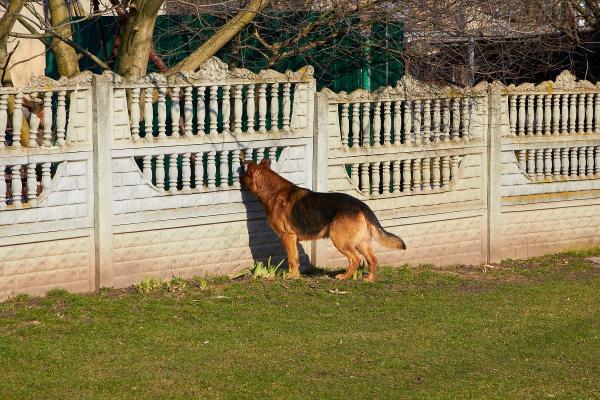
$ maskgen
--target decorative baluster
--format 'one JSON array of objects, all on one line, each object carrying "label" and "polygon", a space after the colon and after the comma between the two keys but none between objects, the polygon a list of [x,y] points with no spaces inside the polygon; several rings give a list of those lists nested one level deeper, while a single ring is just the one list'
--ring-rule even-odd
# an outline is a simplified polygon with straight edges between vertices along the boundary
[{"label": "decorative baluster", "polygon": [[235,85],[234,98],[234,134],[238,134],[242,133],[242,126],[243,106],[242,97],[243,85]]},{"label": "decorative baluster", "polygon": [[559,132],[560,112],[560,100],[561,96],[559,95],[551,95],[552,99],[552,105],[553,109],[552,114],[552,127],[551,134],[555,135],[560,133]]},{"label": "decorative baluster", "polygon": [[586,168],[586,174],[590,177],[593,175],[594,171],[593,172],[594,162],[593,146],[588,146],[586,150],[587,155]]},{"label": "decorative baluster", "polygon": [[191,153],[184,153],[182,156],[182,191],[187,193],[191,191],[191,161],[190,163]]},{"label": "decorative baluster", "polygon": [[165,156],[161,154],[156,156],[156,187],[160,190],[164,190],[165,186],[165,166],[164,162]]},{"label": "decorative baluster", "polygon": [[12,122],[12,148],[21,148],[21,136],[22,120],[23,116],[22,109],[23,93],[20,92],[14,95],[14,108]]},{"label": "decorative baluster", "polygon": [[239,173],[239,168],[241,168],[240,150],[236,149],[232,151],[232,165],[231,169],[232,173],[232,182],[233,186],[236,190],[240,188]]},{"label": "decorative baluster", "polygon": [[205,97],[206,87],[202,86],[198,86],[197,89],[196,110],[196,114],[197,126],[196,135],[204,137],[206,133],[205,129],[206,111]]},{"label": "decorative baluster", "polygon": [[586,175],[586,147],[579,147],[578,150],[579,157],[578,162],[578,174],[581,178],[582,177]]},{"label": "decorative baluster", "polygon": [[412,110],[412,104],[410,100],[406,100],[404,104],[404,112],[403,116],[404,120],[404,124],[403,143],[408,145],[412,145],[415,143],[412,134],[411,136]]},{"label": "decorative baluster", "polygon": [[290,95],[291,87],[291,83],[284,83],[282,105],[283,109],[282,124],[284,132],[290,131],[291,107],[291,99]]},{"label": "decorative baluster", "polygon": [[351,165],[350,174],[351,180],[353,184],[356,188],[359,188],[360,181],[359,172],[359,164],[355,163],[354,163],[352,164]]},{"label": "decorative baluster", "polygon": [[380,143],[381,137],[381,102],[377,102],[374,107],[373,124],[373,143],[374,147],[381,147],[381,141]]},{"label": "decorative baluster", "polygon": [[548,178],[552,176],[552,149],[545,149],[544,152],[544,174],[546,178]]},{"label": "decorative baluster", "polygon": [[392,178],[392,192],[397,194],[400,190],[400,181],[401,179],[400,174],[401,166],[401,162],[395,159],[392,163],[392,171],[393,169]]},{"label": "decorative baluster", "polygon": [[[30,95],[33,103],[33,107],[30,115],[29,126],[30,124],[29,135],[29,140],[28,147],[33,148],[38,148],[38,131],[40,123],[40,120],[37,114],[38,109],[37,105],[37,101],[38,93],[33,91]],[[0,138],[0,148],[3,142]]]},{"label": "decorative baluster", "polygon": [[12,205],[18,208],[22,206],[22,190],[23,192],[21,177],[21,165],[15,165],[11,168],[12,186],[11,184],[12,198]]},{"label": "decorative baluster", "polygon": [[585,115],[586,113],[585,124],[585,131],[588,133],[592,133],[593,129],[593,95],[594,94],[590,93],[586,95],[582,95],[582,96],[586,96],[586,110]]},{"label": "decorative baluster", "polygon": [[275,147],[270,147],[268,150],[268,157],[272,164],[273,165],[276,163],[277,159],[276,160],[277,152],[277,147],[273,146]]},{"label": "decorative baluster", "polygon": [[52,146],[52,97],[53,93],[51,91],[47,92],[44,92],[43,115],[44,119],[43,138],[43,146],[47,147]]},{"label": "decorative baluster", "polygon": [[221,109],[222,113],[222,130],[223,134],[229,134],[230,132],[231,109],[230,96],[231,86],[226,84],[223,88],[223,96]]},{"label": "decorative baluster", "polygon": [[513,95],[509,95],[509,112],[510,136],[515,137],[516,135],[517,117],[516,104],[517,100],[517,96]]},{"label": "decorative baluster", "polygon": [[130,120],[132,140],[135,141],[139,141],[140,137],[140,93],[141,89],[138,87],[131,89],[131,97]]},{"label": "decorative baluster", "polygon": [[362,116],[361,139],[361,145],[364,147],[370,147],[370,103],[366,102],[362,104]]},{"label": "decorative baluster", "polygon": [[426,98],[423,102],[423,142],[427,143],[431,141],[431,100]]},{"label": "decorative baluster", "polygon": [[449,97],[444,99],[443,118],[443,128],[444,142],[449,142],[450,140],[451,115],[450,112],[450,101]]},{"label": "decorative baluster", "polygon": [[[36,163],[27,164],[27,172],[26,170],[27,177],[26,181],[27,187],[27,197],[26,199],[30,206],[34,206],[36,202],[37,198],[37,186],[36,167]],[[4,179],[3,172],[2,175],[2,179]]]},{"label": "decorative baluster", "polygon": [[5,171],[6,167],[5,165],[0,163],[0,210],[3,210],[7,206],[6,202],[7,196],[7,187],[5,179]]},{"label": "decorative baluster", "polygon": [[217,137],[218,133],[218,86],[210,86],[209,97],[209,133],[212,138]]},{"label": "decorative baluster", "polygon": [[258,130],[261,134],[266,132],[266,117],[267,109],[266,111],[267,106],[266,97],[266,87],[267,85],[263,83],[258,85],[258,123],[259,127]]},{"label": "decorative baluster", "polygon": [[265,148],[261,148],[263,147],[257,149],[257,161],[258,163],[262,160],[269,157],[265,157]]},{"label": "decorative baluster", "polygon": [[527,105],[526,128],[526,134],[529,135],[533,135],[534,133],[534,108],[535,96],[533,95],[527,95]]},{"label": "decorative baluster", "polygon": [[462,99],[462,108],[461,129],[462,139],[467,143],[470,139],[469,131],[470,125],[469,101],[467,97]]},{"label": "decorative baluster", "polygon": [[544,115],[543,119],[544,125],[543,133],[546,135],[550,135],[552,131],[551,130],[551,122],[552,116],[551,112],[552,112],[551,106],[552,102],[552,95],[548,94],[544,96]]},{"label": "decorative baluster", "polygon": [[544,173],[544,162],[543,153],[544,153],[543,149],[538,149],[536,150],[535,151],[535,161],[536,159],[535,165],[536,175],[537,179],[543,179]]},{"label": "decorative baluster", "polygon": [[57,144],[60,146],[64,145],[66,137],[66,125],[67,121],[66,112],[66,91],[58,91],[57,102],[56,130],[57,136]]},{"label": "decorative baluster", "polygon": [[561,134],[568,134],[569,111],[568,103],[569,101],[569,95],[567,94],[562,94],[564,95],[560,96],[562,98],[561,105]]},{"label": "decorative baluster", "polygon": [[214,150],[208,153],[207,165],[208,185],[208,189],[215,189],[216,187],[216,167],[215,163],[216,153]]},{"label": "decorative baluster", "polygon": [[144,91],[144,127],[145,139],[149,140],[153,138],[153,113],[154,115],[153,108],[153,88],[146,88]]},{"label": "decorative baluster", "polygon": [[569,149],[567,148],[562,148],[561,151],[561,175],[566,178],[569,174]]},{"label": "decorative baluster", "polygon": [[388,193],[391,191],[390,188],[391,177],[390,176],[390,161],[383,161],[382,164],[382,193]]},{"label": "decorative baluster", "polygon": [[413,160],[413,190],[416,191],[421,191],[422,189],[421,166],[421,159],[418,158]]},{"label": "decorative baluster", "polygon": [[381,185],[380,163],[378,162],[374,162],[372,163],[371,164],[371,194],[373,195],[380,194],[379,189]]},{"label": "decorative baluster", "polygon": [[194,153],[194,167],[195,189],[197,190],[202,190],[204,187],[204,173],[203,156],[203,152]]},{"label": "decorative baluster", "polygon": [[383,128],[383,146],[390,146],[391,130],[391,102],[387,100],[384,104]]},{"label": "decorative baluster", "polygon": [[166,88],[161,86],[158,90],[158,118],[157,122],[158,130],[158,139],[162,139],[166,138]]},{"label": "decorative baluster", "polygon": [[600,176],[600,146],[595,146],[595,153],[594,172],[595,176]]},{"label": "decorative baluster", "polygon": [[178,154],[174,153],[169,156],[168,178],[169,180],[169,192],[174,193],[179,189],[177,188],[178,182]]},{"label": "decorative baluster", "polygon": [[247,88],[247,99],[246,103],[247,119],[247,133],[255,133],[255,115],[256,111],[255,106],[255,88],[253,84],[249,84]]},{"label": "decorative baluster", "polygon": [[440,188],[441,176],[440,161],[441,163],[440,157],[435,157],[434,156],[432,166],[433,174],[432,185],[432,189],[437,192]]},{"label": "decorative baluster", "polygon": [[422,112],[421,107],[421,100],[416,99],[413,103],[414,103],[413,130],[414,136],[414,142],[416,146],[422,144],[421,121]]},{"label": "decorative baluster", "polygon": [[43,162],[42,167],[41,188],[42,192],[48,190],[50,190],[49,189],[51,185],[51,163],[44,163]]},{"label": "decorative baluster", "polygon": [[393,130],[391,135],[391,140],[394,145],[399,145],[401,140],[401,131],[402,127],[401,126],[402,122],[401,103],[400,101],[395,101],[394,103],[393,126]]},{"label": "decorative baluster", "polygon": [[560,153],[560,149],[552,149],[553,161],[553,180],[559,180],[560,178],[561,164]]},{"label": "decorative baluster", "polygon": [[458,155],[455,155],[451,157],[451,176],[449,180],[454,181],[458,179],[460,158]]},{"label": "decorative baluster", "polygon": [[569,148],[570,156],[570,170],[569,175],[572,177],[577,175],[578,165],[578,161],[577,148],[575,147],[571,147]]},{"label": "decorative baluster", "polygon": [[[8,114],[7,110],[8,108],[8,95],[3,93],[0,97],[0,149],[4,148],[6,144],[6,129],[8,122]],[[4,204],[2,200],[3,197],[0,197],[0,206],[1,208]],[[0,196],[4,196],[4,194],[0,191]],[[0,164],[0,169],[3,168]],[[2,173],[3,176],[3,170]]]},{"label": "decorative baluster", "polygon": [[147,155],[143,157],[142,173],[145,181],[150,182],[152,181],[152,157],[151,155]]},{"label": "decorative baluster", "polygon": [[271,128],[270,128],[272,132],[278,132],[279,130],[279,99],[279,84],[274,82],[271,86],[271,105],[270,109],[271,123]]},{"label": "decorative baluster", "polygon": [[521,136],[525,135],[525,129],[526,123],[525,119],[526,111],[526,104],[527,96],[525,95],[518,95],[518,114],[517,135]]},{"label": "decorative baluster", "polygon": [[526,150],[519,150],[518,153],[518,163],[521,170],[526,171],[527,166],[526,163]]},{"label": "decorative baluster", "polygon": [[422,159],[423,173],[423,189],[426,191],[430,191],[432,187],[431,184],[431,166],[430,159],[431,158],[427,157]]},{"label": "decorative baluster", "polygon": [[369,169],[370,163],[366,162],[368,163],[362,163],[361,168],[360,190],[364,192],[367,192],[367,194],[370,194],[370,190],[371,184],[369,178],[370,180],[370,176]]},{"label": "decorative baluster", "polygon": [[341,138],[342,146],[345,150],[348,146],[349,126],[348,110],[350,106],[346,103],[341,105],[341,119],[340,124]]},{"label": "decorative baluster", "polygon": [[224,150],[220,152],[219,165],[220,178],[219,187],[221,188],[225,188],[229,186],[229,162],[228,157],[230,151]]},{"label": "decorative baluster", "polygon": [[350,113],[351,119],[351,131],[349,134],[352,140],[351,146],[349,140],[349,147],[353,147],[360,146],[360,103],[353,103]]},{"label": "decorative baluster", "polygon": [[536,110],[535,119],[534,126],[535,124],[534,130],[536,135],[542,135],[543,133],[543,106],[542,102],[543,102],[544,95],[537,95],[536,98]]},{"label": "decorative baluster", "polygon": [[449,156],[445,156],[443,157],[442,158],[442,180],[441,184],[442,188],[447,188],[445,187],[449,184],[450,178],[450,158]]},{"label": "decorative baluster", "polygon": [[411,183],[411,160],[402,160],[402,192],[406,193],[410,191],[412,186]]},{"label": "decorative baluster", "polygon": [[595,94],[594,99],[594,133],[597,133],[596,134],[600,133],[600,96],[599,94]]},{"label": "decorative baluster", "polygon": [[535,175],[535,170],[536,172],[535,165],[535,150],[527,150],[527,173],[532,179]]},{"label": "decorative baluster", "polygon": [[576,129],[576,109],[577,95],[575,94],[571,94],[569,98],[569,128],[568,132],[571,133],[575,133]]},{"label": "decorative baluster", "polygon": [[181,113],[179,107],[179,88],[175,87],[171,89],[171,138],[175,139],[179,137],[179,121],[181,118]]},{"label": "decorative baluster", "polygon": [[192,135],[193,119],[193,112],[192,87],[188,86],[184,88],[184,128],[183,137],[190,138],[193,134]]},{"label": "decorative baluster", "polygon": [[576,97],[578,97],[577,114],[577,132],[583,132],[585,127],[584,121],[585,119],[585,94],[581,94]]},{"label": "decorative baluster", "polygon": [[451,138],[455,141],[461,140],[459,136],[460,130],[460,100],[456,98],[452,100],[452,123]]},{"label": "decorative baluster", "polygon": [[433,102],[433,123],[432,127],[433,135],[433,141],[435,142],[439,142],[440,138],[440,130],[441,132],[440,125],[441,118],[440,109],[440,99],[434,99]]}]

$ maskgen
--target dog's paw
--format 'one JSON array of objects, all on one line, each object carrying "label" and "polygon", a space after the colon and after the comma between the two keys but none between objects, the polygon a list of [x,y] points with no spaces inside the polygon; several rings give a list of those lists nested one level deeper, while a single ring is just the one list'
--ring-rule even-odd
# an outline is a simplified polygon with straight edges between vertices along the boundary
[{"label": "dog's paw", "polygon": [[376,276],[368,274],[368,275],[361,277],[361,280],[367,282],[373,283],[376,282]]},{"label": "dog's paw", "polygon": [[335,276],[335,279],[341,280],[345,280],[349,279],[349,275],[348,277],[345,273],[340,273]]},{"label": "dog's paw", "polygon": [[286,279],[300,279],[301,276],[299,272],[294,273],[290,272],[285,275]]}]

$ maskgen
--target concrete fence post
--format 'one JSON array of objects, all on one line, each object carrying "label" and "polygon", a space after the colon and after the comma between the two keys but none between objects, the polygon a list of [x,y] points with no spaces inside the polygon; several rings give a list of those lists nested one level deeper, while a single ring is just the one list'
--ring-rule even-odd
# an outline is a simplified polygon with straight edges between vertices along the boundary
[{"label": "concrete fence post", "polygon": [[95,256],[95,288],[114,286],[112,235],[113,218],[112,201],[112,167],[111,150],[113,119],[113,86],[110,75],[95,75],[92,82],[93,105],[92,109],[93,117],[92,135],[93,141],[93,174],[94,196],[94,234]]},{"label": "concrete fence post", "polygon": [[[314,191],[324,192],[328,191],[328,160],[329,113],[329,101],[327,96],[323,93],[315,92],[314,111],[313,150],[312,158],[313,166],[313,180],[312,185]],[[324,259],[325,255],[326,242],[322,240],[311,242],[311,264],[314,266],[321,264]]]},{"label": "concrete fence post", "polygon": [[502,158],[501,142],[502,132],[502,113],[507,111],[502,103],[501,86],[497,84],[493,84],[489,86],[488,96],[489,100],[488,105],[488,115],[487,158],[488,177],[487,182],[487,211],[488,215],[487,222],[487,253],[485,259],[490,263],[501,261],[501,192]]}]

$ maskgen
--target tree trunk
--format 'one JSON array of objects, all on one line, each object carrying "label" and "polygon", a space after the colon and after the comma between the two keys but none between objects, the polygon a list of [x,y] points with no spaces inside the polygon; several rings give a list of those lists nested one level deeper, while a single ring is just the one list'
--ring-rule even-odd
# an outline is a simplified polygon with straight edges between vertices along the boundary
[{"label": "tree trunk", "polygon": [[[52,39],[54,43],[53,51],[56,56],[60,76],[72,77],[80,72],[78,63],[79,57],[75,51],[71,46],[56,38]],[[52,26],[56,29],[57,33],[66,38],[72,41],[72,34],[67,5],[65,0],[49,0],[48,2]]]},{"label": "tree trunk", "polygon": [[117,73],[123,77],[132,78],[138,78],[146,75],[149,57],[153,47],[153,32],[158,12],[163,3],[163,0],[142,0],[131,3],[129,15],[125,26],[122,33],[122,41],[119,50],[119,56],[117,69]]},{"label": "tree trunk", "polygon": [[10,32],[11,32],[19,14],[25,3],[25,0],[11,0],[4,14],[0,19],[0,77],[2,80],[1,84],[4,86],[8,86],[12,85],[10,70],[8,66],[10,55],[8,51],[8,39]]},{"label": "tree trunk", "polygon": [[197,49],[191,54],[167,72],[170,75],[178,72],[187,71],[195,71],[206,61],[215,54],[247,25],[270,3],[270,0],[251,0],[248,6],[225,24],[213,35]]}]

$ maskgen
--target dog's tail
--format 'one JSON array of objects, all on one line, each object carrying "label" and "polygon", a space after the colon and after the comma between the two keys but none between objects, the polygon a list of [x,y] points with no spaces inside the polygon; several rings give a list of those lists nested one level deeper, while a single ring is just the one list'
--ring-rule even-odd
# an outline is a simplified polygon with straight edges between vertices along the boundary
[{"label": "dog's tail", "polygon": [[365,212],[365,216],[369,225],[372,235],[376,237],[380,244],[388,248],[405,250],[406,246],[403,240],[399,237],[383,229],[383,228],[375,215],[372,210],[368,209]]}]

